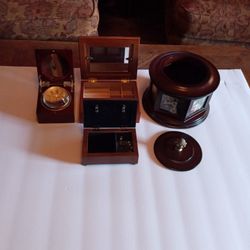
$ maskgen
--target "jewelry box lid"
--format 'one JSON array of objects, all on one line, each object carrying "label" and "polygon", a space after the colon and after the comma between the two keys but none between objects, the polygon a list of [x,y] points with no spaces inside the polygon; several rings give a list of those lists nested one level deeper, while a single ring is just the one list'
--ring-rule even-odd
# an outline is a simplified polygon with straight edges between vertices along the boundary
[{"label": "jewelry box lid", "polygon": [[156,157],[162,165],[169,169],[180,171],[187,171],[192,169],[196,167],[200,162],[202,158],[202,150],[198,142],[191,136],[185,133],[181,132],[174,131],[170,131],[162,134],[157,138],[154,144],[154,152]]},{"label": "jewelry box lid", "polygon": [[114,80],[118,79],[131,80],[136,79],[137,75],[138,55],[138,49],[140,41],[139,37],[112,37],[80,37],[79,42],[80,63],[81,69],[81,78],[86,80],[93,79],[109,79]]},{"label": "jewelry box lid", "polygon": [[40,83],[41,81],[50,84],[64,84],[65,81],[71,81],[72,83],[74,77],[73,68],[72,51],[69,49],[37,49],[35,52],[37,68],[37,70]]}]

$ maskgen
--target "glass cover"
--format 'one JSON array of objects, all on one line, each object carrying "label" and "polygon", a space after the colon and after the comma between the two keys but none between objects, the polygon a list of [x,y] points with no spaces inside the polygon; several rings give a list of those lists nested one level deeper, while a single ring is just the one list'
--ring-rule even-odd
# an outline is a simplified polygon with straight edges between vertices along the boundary
[{"label": "glass cover", "polygon": [[51,86],[53,87],[49,87],[46,91],[43,92],[42,97],[42,104],[48,109],[57,111],[62,110],[68,107],[71,101],[71,96],[69,92],[64,88],[57,86]]}]

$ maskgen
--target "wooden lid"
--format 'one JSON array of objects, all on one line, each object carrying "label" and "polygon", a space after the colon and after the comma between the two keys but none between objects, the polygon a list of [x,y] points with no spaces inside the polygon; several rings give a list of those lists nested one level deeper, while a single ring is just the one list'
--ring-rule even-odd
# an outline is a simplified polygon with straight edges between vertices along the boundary
[{"label": "wooden lid", "polygon": [[51,50],[45,49],[38,49],[35,51],[36,59],[37,69],[39,77],[39,80],[48,82],[52,84],[60,84],[64,82],[62,81],[68,81],[73,80],[74,75],[73,72],[72,55],[72,51],[68,49],[56,49],[58,50],[52,49]]},{"label": "wooden lid", "polygon": [[151,63],[149,68],[149,72],[151,79],[153,83],[157,88],[165,93],[171,94],[175,96],[184,97],[196,97],[205,96],[213,92],[218,86],[220,79],[218,71],[213,64],[204,58],[196,54],[189,52],[177,51],[173,51],[162,54],[156,57]]},{"label": "wooden lid", "polygon": [[154,152],[158,160],[167,168],[174,170],[181,171],[185,171],[190,170],[197,166],[200,162],[202,158],[202,151],[200,146],[196,140],[192,137],[187,134],[181,132],[177,132],[173,131],[174,132],[167,132],[159,136],[156,140],[154,146]]},{"label": "wooden lid", "polygon": [[81,72],[81,78],[84,79],[126,79],[136,79],[137,75],[138,55],[138,47],[141,40],[137,37],[80,37],[79,41],[79,45]]}]

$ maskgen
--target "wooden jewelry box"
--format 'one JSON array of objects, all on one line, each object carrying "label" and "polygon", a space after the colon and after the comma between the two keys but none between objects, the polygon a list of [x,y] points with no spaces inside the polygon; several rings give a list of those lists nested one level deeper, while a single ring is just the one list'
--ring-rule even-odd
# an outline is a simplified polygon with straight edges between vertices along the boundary
[{"label": "wooden jewelry box", "polygon": [[121,37],[80,37],[79,43],[81,70],[81,87],[80,110],[80,116],[84,126],[83,132],[82,165],[93,164],[104,164],[127,163],[136,164],[138,161],[138,154],[137,141],[135,127],[137,122],[139,122],[139,102],[136,78],[137,74],[138,54],[139,38]]},{"label": "wooden jewelry box", "polygon": [[72,59],[72,50],[55,50],[39,49],[35,51],[39,84],[38,93],[37,106],[36,111],[37,119],[39,123],[67,123],[74,122],[74,77]]}]

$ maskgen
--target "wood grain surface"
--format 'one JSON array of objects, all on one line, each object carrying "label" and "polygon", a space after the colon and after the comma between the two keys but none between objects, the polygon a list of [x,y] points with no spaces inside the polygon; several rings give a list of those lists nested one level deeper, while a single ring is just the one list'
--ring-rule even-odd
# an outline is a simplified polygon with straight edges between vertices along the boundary
[{"label": "wood grain surface", "polygon": [[[171,45],[141,44],[139,50],[139,62],[138,69],[146,69],[154,57],[162,53],[170,51],[189,51],[201,55],[213,63],[216,67],[220,69],[241,68],[249,84],[250,82],[250,48],[240,47],[241,46],[221,45]],[[72,49],[73,53],[73,63],[74,67],[79,67],[80,65],[79,61],[78,42],[52,41],[41,41],[19,40],[0,40],[0,65],[13,66],[34,66],[36,65],[35,61],[34,50],[39,48],[60,49],[66,49],[64,48]]]}]

